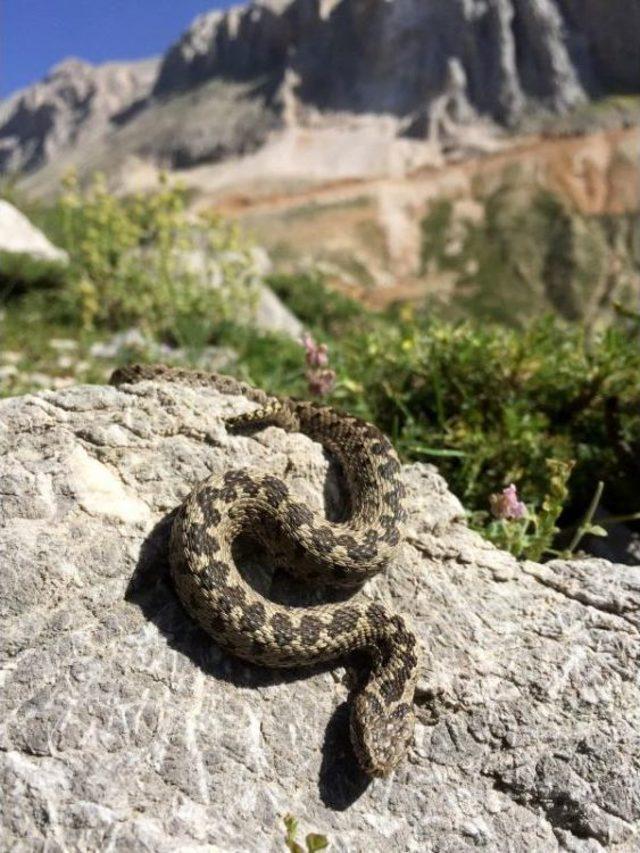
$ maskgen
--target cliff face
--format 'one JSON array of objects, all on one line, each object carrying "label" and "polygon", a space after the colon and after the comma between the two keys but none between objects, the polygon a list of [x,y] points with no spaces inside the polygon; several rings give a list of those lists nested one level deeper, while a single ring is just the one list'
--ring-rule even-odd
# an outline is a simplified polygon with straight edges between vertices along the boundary
[{"label": "cliff face", "polygon": [[640,81],[640,56],[638,48],[640,41],[640,4],[631,0],[557,0],[570,36],[568,42],[573,59],[580,69],[590,93],[596,95],[606,92],[638,92]]},{"label": "cliff face", "polygon": [[[508,126],[541,107],[561,114],[588,98],[613,92],[640,92],[640,65],[636,48],[640,40],[640,5],[634,0],[471,0],[255,0],[251,4],[200,16],[159,62],[95,67],[76,61],[63,63],[41,82],[0,105],[0,172],[34,170],[83,142],[121,134],[105,147],[171,166],[186,166],[230,156],[261,146],[270,131],[284,123],[283,91],[297,103],[323,113],[384,114],[398,121],[398,133],[425,135],[434,123],[434,107],[454,74],[459,95],[473,112]],[[162,132],[150,133],[159,118]]]},{"label": "cliff face", "polygon": [[631,0],[618,0],[605,4],[585,0],[357,0],[268,0],[201,17],[165,55],[153,92],[163,97],[220,75],[240,79],[263,76],[277,81],[288,67],[298,74],[300,99],[324,109],[364,112],[388,112],[403,116],[424,110],[445,84],[449,60],[456,59],[466,71],[470,102],[480,111],[502,122],[514,122],[533,100],[557,111],[566,110],[590,95],[640,88],[640,67],[636,50],[640,33],[640,7]]},{"label": "cliff face", "polygon": [[97,67],[80,60],[70,59],[57,66],[40,82],[18,93],[0,106],[0,172],[18,172],[32,169],[53,158],[62,151],[87,138],[104,133],[115,118],[139,99],[146,97],[157,73],[157,60],[150,60],[133,63],[110,63]]}]

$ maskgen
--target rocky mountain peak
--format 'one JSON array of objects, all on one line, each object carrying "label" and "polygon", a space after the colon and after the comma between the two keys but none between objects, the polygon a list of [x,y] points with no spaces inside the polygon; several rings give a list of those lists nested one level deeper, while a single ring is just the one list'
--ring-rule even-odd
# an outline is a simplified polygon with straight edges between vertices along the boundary
[{"label": "rocky mountain peak", "polygon": [[17,93],[0,107],[0,173],[13,173],[32,170],[55,158],[59,153],[87,138],[106,131],[114,117],[148,94],[157,72],[157,59],[126,63],[109,63],[97,66],[78,58],[67,58],[57,65],[39,82]]},{"label": "rocky mountain peak", "polygon": [[[244,154],[261,146],[275,128],[284,126],[281,91],[284,81],[297,81],[290,94],[309,114],[379,116],[397,121],[398,133],[432,138],[433,121],[441,121],[441,98],[450,91],[452,67],[456,69],[456,100],[465,103],[465,115],[484,117],[499,125],[517,126],[523,118],[540,111],[565,113],[589,98],[614,93],[640,91],[640,64],[637,60],[637,45],[640,41],[640,8],[634,0],[501,0],[256,0],[247,4],[200,15],[156,63],[116,63],[96,68],[80,60],[66,60],[40,82],[0,106],[0,172],[36,170],[60,154],[78,147],[85,137],[104,140],[105,158],[113,150],[161,165],[182,167]],[[109,135],[127,127],[116,143]],[[92,167],[110,168],[92,160]]]}]

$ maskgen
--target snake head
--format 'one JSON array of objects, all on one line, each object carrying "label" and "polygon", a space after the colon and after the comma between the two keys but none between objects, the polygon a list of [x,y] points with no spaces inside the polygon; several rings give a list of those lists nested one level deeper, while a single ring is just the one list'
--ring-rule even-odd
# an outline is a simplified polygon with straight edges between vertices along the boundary
[{"label": "snake head", "polygon": [[386,705],[380,697],[370,692],[366,689],[357,697],[352,707],[350,728],[352,742],[359,764],[367,775],[374,777],[386,777],[400,762],[406,756],[409,744],[413,736],[415,718],[412,706],[405,702],[396,702]]}]

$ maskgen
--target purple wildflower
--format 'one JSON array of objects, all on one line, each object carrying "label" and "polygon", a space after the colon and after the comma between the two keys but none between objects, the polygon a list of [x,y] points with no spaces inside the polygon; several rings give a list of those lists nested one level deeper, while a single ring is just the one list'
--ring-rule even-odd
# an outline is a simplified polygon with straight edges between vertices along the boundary
[{"label": "purple wildflower", "polygon": [[318,344],[309,333],[304,333],[300,342],[304,348],[307,367],[305,375],[308,385],[309,393],[315,396],[325,396],[331,391],[335,383],[336,377],[335,371],[328,368],[329,358],[327,344]]},{"label": "purple wildflower", "polygon": [[304,333],[301,341],[306,353],[306,362],[309,367],[326,367],[328,364],[328,348],[326,344],[318,344],[309,333]]},{"label": "purple wildflower", "polygon": [[497,519],[518,519],[523,518],[528,513],[525,504],[519,500],[516,486],[511,484],[499,493],[491,495],[489,499],[492,513]]}]

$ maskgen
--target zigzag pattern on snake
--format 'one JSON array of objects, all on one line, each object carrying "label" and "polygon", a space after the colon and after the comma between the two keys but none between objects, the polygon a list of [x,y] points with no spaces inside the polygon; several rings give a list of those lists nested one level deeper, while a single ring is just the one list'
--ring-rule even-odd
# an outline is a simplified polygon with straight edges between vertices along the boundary
[{"label": "zigzag pattern on snake", "polygon": [[211,387],[225,394],[239,394],[259,404],[258,410],[225,421],[230,429],[271,424],[307,434],[337,457],[347,484],[349,510],[346,519],[332,523],[293,498],[282,479],[241,468],[209,477],[197,485],[178,510],[172,528],[170,554],[172,577],[185,609],[220,645],[238,657],[269,667],[292,667],[330,661],[357,649],[367,651],[372,663],[365,683],[350,708],[350,732],[355,754],[363,770],[371,776],[385,776],[405,757],[414,727],[413,698],[417,673],[417,641],[401,616],[356,596],[344,602],[296,608],[275,603],[260,595],[240,574],[232,556],[232,546],[237,537],[248,532],[259,540],[274,564],[298,578],[328,586],[359,587],[369,577],[382,570],[398,550],[405,514],[399,460],[390,442],[375,426],[330,408],[305,401],[274,397],[229,377],[155,365],[134,365],[116,370],[110,380],[117,385],[148,380],[177,382]]}]

